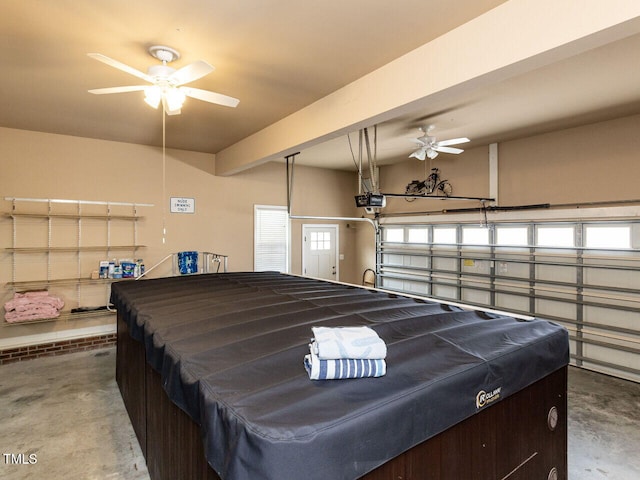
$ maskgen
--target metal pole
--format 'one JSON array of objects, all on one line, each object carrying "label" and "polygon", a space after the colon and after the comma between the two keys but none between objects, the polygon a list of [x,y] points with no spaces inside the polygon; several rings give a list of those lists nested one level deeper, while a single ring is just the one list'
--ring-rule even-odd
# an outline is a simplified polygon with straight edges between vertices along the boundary
[{"label": "metal pole", "polygon": [[285,156],[286,162],[286,170],[287,192],[287,212],[290,216],[291,212],[293,190],[294,173],[295,161],[295,157],[301,152],[296,152],[296,153]]}]

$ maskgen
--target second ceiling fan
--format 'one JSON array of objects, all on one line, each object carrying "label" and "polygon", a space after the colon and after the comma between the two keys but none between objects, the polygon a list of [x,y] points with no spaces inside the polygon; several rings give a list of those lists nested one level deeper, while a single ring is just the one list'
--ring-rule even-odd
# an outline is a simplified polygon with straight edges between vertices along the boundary
[{"label": "second ceiling fan", "polygon": [[439,152],[454,154],[459,154],[463,152],[463,149],[451,147],[453,146],[471,141],[467,137],[462,137],[441,141],[437,141],[435,136],[429,135],[434,126],[430,126],[425,128],[420,128],[420,130],[423,134],[421,137],[411,140],[415,143],[419,144],[420,148],[411,153],[409,157],[417,158],[419,160],[424,161],[426,158],[433,159],[437,157]]},{"label": "second ceiling fan", "polygon": [[113,67],[137,77],[150,83],[152,85],[141,85],[101,88],[88,91],[93,94],[106,94],[145,91],[145,102],[157,109],[161,102],[167,115],[176,115],[181,113],[181,108],[187,96],[206,102],[235,108],[240,103],[238,99],[218,93],[191,87],[183,86],[212,72],[214,67],[202,60],[189,64],[177,70],[167,64],[180,58],[179,52],[172,48],[165,46],[153,46],[148,49],[149,54],[161,61],[162,64],[149,66],[147,74],[129,66],[98,53],[89,53],[88,56]]}]

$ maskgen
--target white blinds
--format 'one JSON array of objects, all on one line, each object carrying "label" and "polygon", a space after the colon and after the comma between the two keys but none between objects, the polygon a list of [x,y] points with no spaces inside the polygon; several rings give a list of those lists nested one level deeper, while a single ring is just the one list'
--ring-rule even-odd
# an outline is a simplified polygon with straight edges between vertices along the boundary
[{"label": "white blinds", "polygon": [[254,271],[264,271],[269,270],[283,272],[288,272],[288,266],[289,222],[286,207],[270,206],[255,206],[254,225]]}]

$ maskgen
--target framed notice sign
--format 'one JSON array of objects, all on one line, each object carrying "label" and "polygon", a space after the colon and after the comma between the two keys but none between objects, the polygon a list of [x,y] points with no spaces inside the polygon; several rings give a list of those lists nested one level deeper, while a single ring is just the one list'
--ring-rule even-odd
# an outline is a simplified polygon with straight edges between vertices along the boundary
[{"label": "framed notice sign", "polygon": [[170,197],[170,213],[195,213],[195,198],[175,197]]}]

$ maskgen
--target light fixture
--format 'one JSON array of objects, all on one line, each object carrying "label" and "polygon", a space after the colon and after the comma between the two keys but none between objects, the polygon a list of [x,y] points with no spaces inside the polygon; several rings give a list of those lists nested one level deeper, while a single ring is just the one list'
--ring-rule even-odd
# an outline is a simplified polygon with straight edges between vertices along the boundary
[{"label": "light fixture", "polygon": [[419,160],[424,161],[426,157],[426,152],[424,149],[420,149],[415,151],[409,155],[409,158],[415,158]]},{"label": "light fixture", "polygon": [[157,109],[161,102],[167,115],[174,115],[179,114],[186,98],[185,93],[179,88],[168,86],[162,87],[157,85],[144,88],[145,96],[144,101],[153,108]]},{"label": "light fixture", "polygon": [[163,96],[166,101],[166,110],[168,115],[179,114],[185,100],[186,96],[182,90],[178,88],[172,87],[167,87],[163,92]]},{"label": "light fixture", "polygon": [[162,91],[160,87],[156,86],[150,86],[145,88],[144,93],[145,91],[145,97],[144,101],[153,108],[157,109],[162,99]]},{"label": "light fixture", "polygon": [[427,157],[432,160],[438,156],[438,152],[434,149],[430,147],[422,147],[409,155],[410,158],[415,158],[423,162]]},{"label": "light fixture", "polygon": [[98,53],[88,53],[90,57],[148,82],[153,85],[138,85],[92,89],[88,91],[96,95],[144,91],[145,95],[144,101],[156,110],[162,101],[164,112],[168,115],[176,115],[181,113],[181,109],[187,96],[209,103],[235,108],[239,103],[238,99],[218,93],[191,87],[186,87],[185,84],[195,81],[207,75],[213,71],[214,67],[201,60],[189,64],[177,70],[168,64],[180,58],[180,53],[174,49],[166,46],[155,45],[148,48],[148,52],[163,63],[150,66],[145,73],[127,65]]}]

